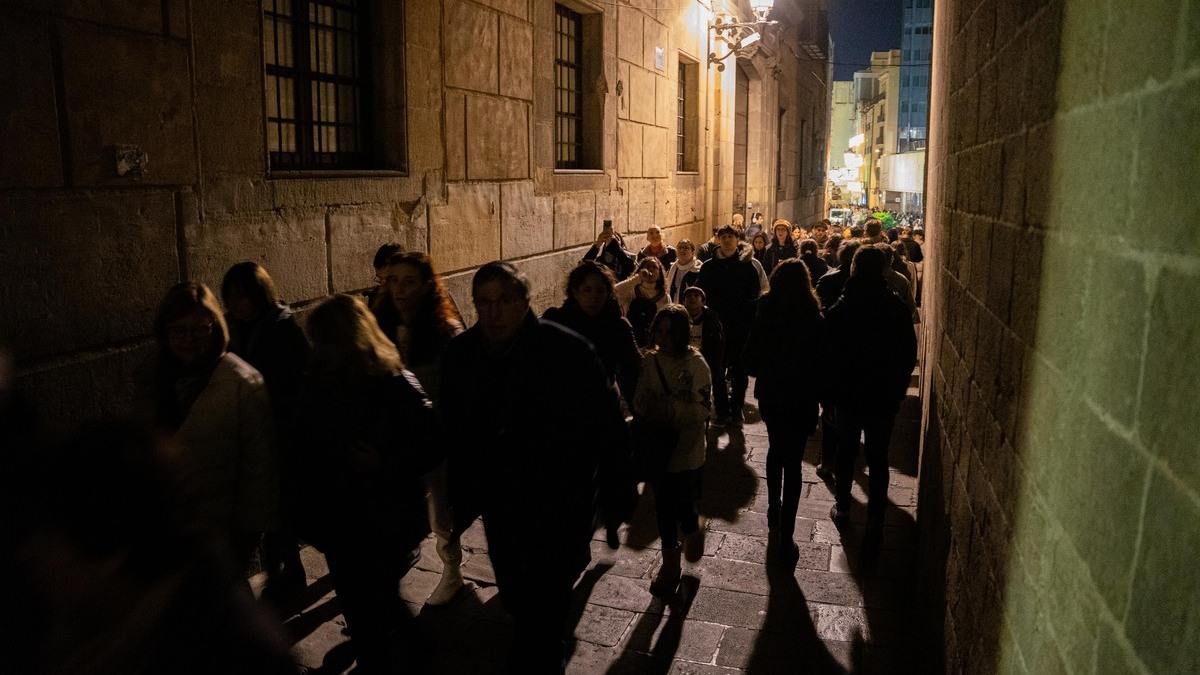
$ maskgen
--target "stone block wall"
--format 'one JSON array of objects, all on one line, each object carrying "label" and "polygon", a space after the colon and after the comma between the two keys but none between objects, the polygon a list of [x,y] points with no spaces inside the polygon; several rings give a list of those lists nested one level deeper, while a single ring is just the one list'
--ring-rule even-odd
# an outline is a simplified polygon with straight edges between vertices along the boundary
[{"label": "stone block wall", "polygon": [[[714,115],[712,73],[704,67],[708,15],[698,1],[663,7],[584,0],[559,0],[588,15],[593,37],[584,47],[600,56],[601,72],[584,84],[587,97],[601,109],[594,129],[600,161],[592,171],[554,170],[554,0],[451,0],[372,3],[373,104],[380,168],[353,172],[271,171],[264,124],[262,6],[258,0],[97,0],[50,3],[14,0],[0,8],[0,138],[0,336],[17,355],[19,380],[55,425],[125,408],[133,393],[132,371],[155,351],[149,330],[162,293],[183,278],[218,286],[229,265],[251,259],[266,266],[286,300],[303,308],[334,292],[352,292],[372,285],[371,257],[388,240],[431,254],[470,322],[469,279],[477,266],[496,257],[515,261],[533,277],[536,312],[562,301],[562,279],[596,237],[605,219],[611,219],[633,249],[642,246],[646,227],[657,223],[668,241],[706,239],[718,182],[711,150],[733,131]],[[675,165],[677,67],[680,59],[697,64],[698,171],[678,172]],[[141,178],[116,175],[116,145],[137,144],[147,155]],[[788,71],[777,86],[794,88],[797,74]]]},{"label": "stone block wall", "polygon": [[919,518],[931,663],[951,673],[1180,673],[1200,668],[1200,578],[1194,562],[1200,554],[1200,457],[1197,453],[1200,338],[1200,237],[1187,215],[1200,174],[1194,157],[1200,132],[1200,1],[1171,0],[1150,6],[1128,0],[946,0],[936,4],[928,205],[926,403]]}]

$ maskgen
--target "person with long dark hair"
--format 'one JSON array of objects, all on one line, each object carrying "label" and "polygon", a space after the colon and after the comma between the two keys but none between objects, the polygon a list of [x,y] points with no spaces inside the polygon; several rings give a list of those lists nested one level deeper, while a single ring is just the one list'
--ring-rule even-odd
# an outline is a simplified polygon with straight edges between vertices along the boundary
[{"label": "person with long dark hair", "polygon": [[609,381],[619,386],[625,396],[631,397],[640,367],[641,357],[632,327],[622,313],[617,299],[611,272],[595,261],[582,261],[568,274],[562,306],[547,309],[542,318],[573,330],[589,340],[603,363]]},{"label": "person with long dark hair", "polygon": [[[595,261],[583,261],[569,273],[566,284],[566,296],[561,306],[548,309],[542,318],[575,331],[587,339],[593,346],[602,363],[610,384],[616,384],[631,408],[642,358],[629,321],[622,316],[616,297],[611,272]],[[619,548],[619,525],[631,516],[637,500],[637,494],[626,492],[624,497],[600,508],[601,515],[606,531],[606,543],[614,550]],[[615,494],[620,486],[615,486],[611,493]]]},{"label": "person with long dark hair", "polygon": [[436,414],[415,377],[404,368],[398,351],[382,332],[366,306],[359,299],[340,293],[323,302],[311,314],[306,325],[313,349],[310,368],[298,402],[298,461],[305,500],[299,520],[300,533],[325,555],[360,668],[366,672],[392,672],[417,665],[424,650],[416,638],[411,615],[398,593],[398,584],[417,559],[420,544],[429,531],[424,477],[444,460],[441,427]]},{"label": "person with long dark hair", "polygon": [[[399,252],[390,257],[383,271],[383,290],[378,294],[372,310],[382,330],[396,346],[407,369],[415,375],[436,408],[440,391],[441,355],[450,340],[464,330],[461,316],[436,271],[429,255],[419,252]],[[442,466],[427,476],[430,525],[437,538],[436,550],[443,564],[442,574],[439,582],[426,601],[430,606],[441,606],[453,600],[464,587],[461,571],[462,551],[458,537],[453,534],[453,521],[449,503],[446,468]]]},{"label": "person with long dark hair", "polygon": [[755,393],[768,434],[769,446],[766,464],[768,495],[768,524],[771,541],[780,560],[794,562],[798,550],[793,537],[802,484],[802,466],[806,441],[816,427],[822,388],[819,359],[824,345],[820,303],[813,289],[807,266],[799,258],[782,262],[771,276],[771,291],[760,300],[745,353],[748,372],[756,378]]},{"label": "person with long dark hair", "polygon": [[638,346],[643,348],[648,344],[650,324],[659,310],[670,302],[666,289],[665,275],[660,261],[651,255],[637,262],[634,274],[627,279],[616,283],[615,288],[616,295],[625,315],[632,326]]},{"label": "person with long dark hair", "polygon": [[220,287],[230,333],[229,350],[244,359],[263,376],[271,403],[276,427],[280,434],[279,450],[281,511],[279,531],[265,533],[262,548],[262,565],[269,577],[262,596],[282,605],[308,584],[299,554],[299,543],[289,527],[295,501],[303,496],[295,493],[289,428],[294,415],[294,405],[308,357],[308,342],[292,310],[281,298],[271,277],[260,264],[248,261],[235,264],[225,274]]}]

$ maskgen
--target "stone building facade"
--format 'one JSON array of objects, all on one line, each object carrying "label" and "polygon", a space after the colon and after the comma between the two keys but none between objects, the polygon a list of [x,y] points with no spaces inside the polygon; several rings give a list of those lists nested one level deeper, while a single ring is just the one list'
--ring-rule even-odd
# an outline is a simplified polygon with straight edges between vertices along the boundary
[{"label": "stone building facade", "polygon": [[662,226],[668,240],[707,238],[710,226],[728,222],[734,208],[735,174],[740,168],[745,200],[769,216],[810,223],[822,217],[829,102],[825,0],[778,0],[758,44],[726,59],[723,72],[708,63],[708,52],[725,53],[707,26],[717,16],[751,18],[749,3],[604,0],[318,0],[84,0],[52,3],[11,1],[0,4],[0,82],[8,94],[0,104],[0,306],[4,336],[17,357],[19,380],[57,421],[84,419],[124,406],[133,392],[129,373],[151,353],[150,323],[163,291],[182,278],[216,285],[232,263],[254,259],[268,268],[287,300],[302,306],[333,292],[355,291],[372,284],[371,255],[381,243],[391,241],[432,254],[462,309],[471,308],[466,286],[472,269],[491,259],[512,259],[533,278],[538,310],[560,300],[562,279],[609,218],[635,247],[648,225]]}]

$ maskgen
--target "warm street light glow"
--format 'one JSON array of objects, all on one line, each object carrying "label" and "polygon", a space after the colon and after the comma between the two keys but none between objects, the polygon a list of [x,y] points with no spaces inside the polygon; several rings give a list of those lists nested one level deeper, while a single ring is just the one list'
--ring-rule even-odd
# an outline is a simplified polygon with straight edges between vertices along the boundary
[{"label": "warm street light glow", "polygon": [[753,0],[752,8],[759,21],[765,21],[774,4],[774,0]]}]

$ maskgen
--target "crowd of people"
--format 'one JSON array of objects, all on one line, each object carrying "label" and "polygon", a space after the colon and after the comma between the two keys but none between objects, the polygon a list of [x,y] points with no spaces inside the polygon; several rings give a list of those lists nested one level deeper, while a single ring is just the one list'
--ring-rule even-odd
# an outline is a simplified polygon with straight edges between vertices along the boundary
[{"label": "crowd of people", "polygon": [[[25,449],[8,456],[3,505],[5,594],[20,600],[0,613],[1,628],[29,638],[6,646],[2,662],[28,665],[26,672],[126,671],[214,672],[290,672],[278,626],[254,618],[244,574],[256,551],[267,578],[263,600],[282,609],[306,584],[298,547],[306,541],[325,555],[361,673],[419,671],[424,647],[397,587],[431,532],[444,569],[427,605],[453,603],[463,590],[461,534],[481,516],[501,599],[514,621],[513,672],[562,672],[564,634],[573,585],[590,560],[589,542],[598,524],[614,550],[639,498],[638,481],[647,482],[654,495],[663,561],[649,588],[658,595],[675,594],[683,560],[700,560],[706,527],[697,509],[709,434],[739,430],[745,420],[750,378],[769,437],[767,482],[771,564],[796,564],[793,536],[806,439],[822,425],[821,477],[834,483],[836,522],[847,518],[860,437],[870,473],[866,546],[878,545],[887,498],[887,448],[893,421],[915,365],[919,242],[899,227],[892,242],[877,219],[837,234],[825,220],[809,229],[755,214],[748,227],[737,217],[700,246],[685,238],[669,246],[658,227],[647,228],[646,246],[634,254],[607,228],[565,280],[563,302],[538,318],[530,308],[531,282],[511,263],[496,260],[477,269],[470,286],[477,322],[468,328],[428,255],[385,244],[372,261],[378,285],[359,296],[335,294],[313,307],[303,322],[281,298],[267,270],[252,261],[232,266],[216,293],[197,281],[182,282],[166,292],[153,323],[158,359],[146,380],[142,419],[87,426],[49,448],[37,449],[18,396],[9,394],[0,362],[0,424]],[[639,471],[635,430],[640,419],[674,431],[654,469]],[[192,633],[197,621],[221,620],[217,641]],[[852,358],[824,359],[833,349]]]}]

